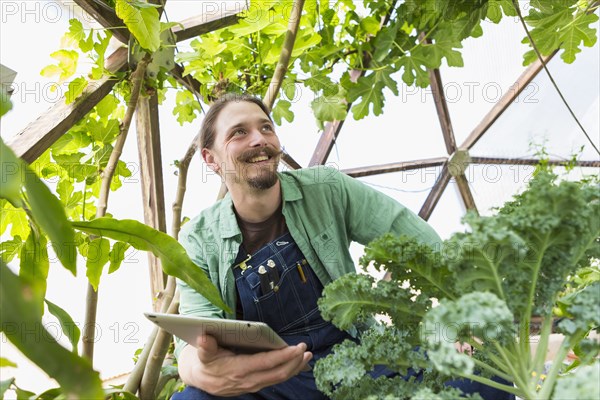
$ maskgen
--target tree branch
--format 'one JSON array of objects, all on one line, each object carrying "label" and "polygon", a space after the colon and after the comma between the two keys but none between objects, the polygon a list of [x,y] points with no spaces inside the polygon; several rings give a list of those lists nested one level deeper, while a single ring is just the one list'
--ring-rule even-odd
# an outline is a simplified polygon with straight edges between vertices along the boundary
[{"label": "tree branch", "polygon": [[305,0],[295,0],[289,19],[288,28],[278,63],[266,94],[263,100],[269,109],[272,109],[274,103],[288,69],[289,64],[293,50],[296,37],[301,18],[303,8]]},{"label": "tree branch", "polygon": [[[165,330],[159,329],[157,336],[152,345],[148,360],[141,382],[139,393],[140,399],[152,399],[156,398],[155,393],[155,389],[159,379],[163,362],[168,351],[173,336]],[[168,288],[164,292],[170,292],[174,294],[171,301],[167,302],[165,298],[164,305],[169,304],[169,307],[164,311],[170,315],[177,313],[179,306],[179,292],[175,291],[176,287],[175,278],[170,275],[167,284]]]},{"label": "tree branch", "polygon": [[189,166],[193,157],[198,150],[199,134],[193,139],[184,156],[179,160],[178,169],[178,185],[175,199],[172,206],[173,213],[172,230],[172,236],[176,239],[178,239],[178,235],[181,227],[182,217],[182,207],[186,189],[186,185]]}]

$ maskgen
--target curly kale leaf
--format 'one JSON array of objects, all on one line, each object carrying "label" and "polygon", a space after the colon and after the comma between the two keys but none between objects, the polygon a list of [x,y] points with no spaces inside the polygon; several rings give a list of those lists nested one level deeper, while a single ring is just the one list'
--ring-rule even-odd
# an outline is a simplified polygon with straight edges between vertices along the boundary
[{"label": "curly kale leaf", "polygon": [[330,398],[336,400],[389,400],[410,399],[413,393],[417,392],[422,385],[417,381],[413,379],[407,381],[403,378],[399,376],[389,378],[382,376],[378,378],[373,378],[369,375],[364,375],[354,386],[344,386],[337,388]]},{"label": "curly kale leaf", "polygon": [[[589,264],[590,255],[598,254],[600,244],[598,240],[600,233],[600,193],[597,184],[565,181],[556,184],[556,175],[543,170],[531,181],[527,190],[500,209],[497,219],[523,239],[527,245],[527,254],[524,259],[507,266],[502,272],[503,283],[507,290],[507,301],[511,309],[519,316],[531,309],[534,314],[545,315],[549,314],[558,294],[563,288],[567,277],[576,273],[579,268]],[[529,282],[529,301],[518,303],[514,299],[523,300],[521,292],[526,285],[525,281]]]},{"label": "curly kale leaf", "polygon": [[600,384],[598,378],[600,375],[600,362],[596,362],[594,365],[581,367],[576,370],[573,374],[566,375],[558,379],[552,398],[553,400],[574,399],[596,399],[600,398]]},{"label": "curly kale leaf", "polygon": [[409,287],[412,292],[426,294],[427,297],[442,298],[458,298],[454,286],[454,280],[450,279],[451,273],[446,266],[440,263],[440,254],[426,244],[421,244],[414,238],[404,235],[397,237],[391,234],[386,234],[370,243],[365,249],[365,253],[359,262],[365,268],[372,263],[375,268],[380,271],[387,270],[391,275],[391,279]]},{"label": "curly kale leaf", "polygon": [[596,283],[586,287],[570,299],[570,303],[566,309],[569,318],[563,319],[558,325],[559,332],[568,335],[574,335],[578,332],[586,332],[594,328],[600,327],[600,283]]},{"label": "curly kale leaf", "polygon": [[[444,258],[444,262],[452,272],[459,293],[466,293],[474,291],[490,291],[506,301],[511,299],[506,290],[505,273],[511,270],[525,258],[526,252],[525,241],[496,217],[481,217],[474,214],[468,214],[463,220],[470,225],[471,231],[467,233],[457,233],[444,243],[442,254]],[[513,301],[518,304],[525,299],[530,282],[530,272],[522,269],[521,274],[526,276],[522,279],[514,283],[518,285],[518,292],[523,297]]]},{"label": "curly kale leaf", "polygon": [[511,339],[513,331],[512,327],[513,316],[505,303],[492,293],[486,292],[475,292],[464,295],[456,301],[446,301],[429,311],[423,320],[422,338],[428,352],[429,358],[440,372],[450,375],[473,374],[474,364],[472,358],[455,350],[454,343],[470,341],[475,337],[485,343],[494,342],[505,342]]},{"label": "curly kale leaf", "polygon": [[421,298],[417,301],[412,300],[414,295],[399,286],[396,282],[382,281],[375,283],[374,278],[370,276],[361,274],[348,274],[338,279],[325,287],[323,297],[318,302],[323,318],[330,320],[341,329],[350,329],[355,323],[367,321],[373,314],[388,314],[395,323],[407,327],[417,325],[421,317],[430,306],[430,300]]},{"label": "curly kale leaf", "polygon": [[465,220],[471,228],[470,232],[456,234],[444,244],[443,259],[452,271],[462,293],[473,291],[491,291],[506,301],[509,307],[520,320],[529,318],[530,314],[548,315],[567,277],[589,262],[589,257],[598,254],[600,244],[597,239],[600,234],[600,199],[598,188],[593,184],[566,181],[556,184],[556,176],[548,171],[541,171],[530,183],[528,189],[498,210],[498,214],[490,217],[468,215]]},{"label": "curly kale leaf", "polygon": [[[373,379],[366,373],[378,366],[377,371],[383,372],[382,368],[385,366],[389,368],[386,373],[397,372],[401,375],[406,375],[410,368],[417,371],[426,364],[426,358],[423,352],[415,350],[413,346],[405,340],[405,334],[392,327],[384,327],[378,326],[367,331],[361,336],[360,344],[349,340],[335,346],[333,353],[326,357],[317,361],[315,368],[315,375],[318,388],[330,397],[335,393],[337,398],[364,398],[365,396],[356,396],[358,392],[353,391],[360,386],[369,394],[384,394],[394,393],[398,395],[405,392],[411,393],[414,389],[414,384],[402,380],[404,387],[396,389],[401,391],[394,392],[381,388],[383,391],[370,391]],[[348,397],[344,388],[352,388],[352,396]]]}]

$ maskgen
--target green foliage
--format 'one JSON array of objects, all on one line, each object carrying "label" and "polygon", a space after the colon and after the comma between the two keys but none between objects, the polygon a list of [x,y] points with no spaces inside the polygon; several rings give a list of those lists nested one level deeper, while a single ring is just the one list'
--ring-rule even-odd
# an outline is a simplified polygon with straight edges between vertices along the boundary
[{"label": "green foliage", "polygon": [[1,329],[4,334],[24,355],[35,363],[60,384],[66,394],[78,398],[102,398],[101,382],[98,373],[92,370],[90,362],[67,350],[55,341],[50,333],[44,328],[38,308],[38,301],[36,293],[32,290],[31,286],[12,272],[4,263],[0,261],[0,314],[2,318]]},{"label": "green foliage", "polygon": [[[346,119],[349,111],[355,120],[383,113],[387,94],[399,95],[398,82],[425,87],[429,84],[429,68],[464,66],[460,50],[465,39],[483,35],[480,22],[485,19],[498,23],[505,16],[517,15],[510,0],[440,2],[436,0],[398,2],[366,0],[361,4],[347,0],[330,2],[307,0],[280,98],[272,109],[275,122],[294,121],[293,105],[301,94],[314,96],[311,106],[320,127],[327,121]],[[121,72],[110,78],[120,80],[111,92],[37,160],[27,167],[2,143],[2,174],[11,178],[0,187],[0,235],[8,231],[12,237],[0,244],[0,256],[5,263],[20,257],[19,284],[31,291],[28,317],[42,318],[49,262],[45,243],[50,240],[62,264],[74,274],[76,250],[86,257],[86,275],[96,288],[107,263],[109,273],[117,271],[129,246],[154,252],[162,258],[166,272],[180,277],[224,307],[212,283],[188,260],[174,244],[151,230],[125,223],[129,231],[112,231],[106,236],[124,241],[112,242],[72,231],[67,218],[95,234],[114,227],[114,223],[104,219],[87,222],[95,217],[103,170],[107,167],[131,92],[126,73]],[[547,312],[552,308],[556,283],[569,271],[565,266],[578,257],[588,259],[591,253],[575,246],[568,256],[563,255],[568,242],[577,243],[577,227],[582,218],[567,223],[566,233],[558,232],[556,226],[572,220],[561,212],[570,199],[567,195],[563,200],[542,206],[560,209],[557,225],[547,227],[551,240],[543,241],[546,231],[528,234],[490,221],[470,220],[474,235],[455,238],[444,251],[470,247],[469,240],[491,240],[497,251],[489,258],[487,252],[459,250],[451,260],[415,243],[387,238],[367,249],[378,268],[390,268],[396,277],[390,282],[374,282],[365,276],[356,281],[345,277],[326,291],[332,300],[322,306],[335,322],[345,326],[372,322],[370,315],[381,312],[394,321],[404,321],[396,333],[412,346],[420,343],[419,321],[432,309],[430,296],[460,303],[463,292],[486,289],[505,302],[517,319],[533,311]],[[200,82],[202,101],[209,103],[225,91],[249,92],[263,97],[281,54],[291,9],[291,0],[253,1],[237,25],[203,35],[192,42],[192,51],[177,56],[186,71]],[[142,93],[157,93],[160,100],[170,88],[178,89],[178,83],[166,74],[173,66],[175,49],[171,23],[160,23],[157,6],[144,1],[107,0],[131,33],[129,62],[134,65],[149,53],[152,60],[148,66]],[[61,49],[50,55],[56,62],[42,70],[42,75],[69,83],[65,102],[75,103],[87,90],[89,81],[104,78],[106,53],[112,35],[109,30],[84,29],[82,22],[72,18]],[[582,44],[589,47],[596,42],[596,32],[589,27],[597,20],[586,2],[533,1],[527,20],[544,55],[560,45],[565,62],[573,62]],[[387,381],[355,376],[353,383],[367,399],[378,388],[383,397],[416,392],[414,386],[395,380]],[[564,298],[561,304],[567,330],[579,332],[585,325],[568,326],[590,304],[580,287]],[[364,343],[373,345],[358,357],[359,345],[347,344],[347,359],[366,371],[370,365],[369,355],[378,354],[377,344],[389,339],[388,331],[375,331]],[[202,110],[192,93],[182,90],[177,94],[174,112],[179,123],[193,122]],[[514,258],[526,272],[541,271],[533,292],[518,275],[499,279],[497,275]],[[46,301],[49,312],[58,318],[75,352],[80,333],[66,330],[73,322],[60,307]],[[119,161],[110,188],[116,191],[132,173],[125,162]],[[409,361],[395,364],[396,369],[422,365],[424,361],[400,345],[396,350]],[[421,389],[422,398],[452,398],[453,392]],[[332,387],[339,398],[351,398],[355,393],[334,385],[345,380],[341,375]],[[34,395],[5,380],[0,389],[13,388],[21,398]],[[33,348],[26,355],[43,363],[42,369],[54,367]],[[0,92],[0,116],[12,107],[5,92]],[[85,372],[75,355],[71,354],[63,362]],[[57,199],[40,179],[55,179]],[[91,70],[80,75],[80,59],[91,60]],[[42,398],[56,398],[62,390],[53,388]],[[539,265],[557,262],[557,269],[548,272]],[[112,398],[128,398],[134,395],[111,391]],[[537,261],[536,245],[545,248],[541,262]],[[523,299],[531,299],[532,309],[521,307]],[[406,291],[396,291],[399,282],[408,285]],[[354,70],[352,80],[348,72],[339,74],[340,69]],[[397,247],[408,251],[401,256],[393,249]],[[175,388],[175,380],[169,384],[168,392]],[[459,273],[465,280],[451,279]],[[577,349],[587,349],[584,340]],[[463,262],[472,255],[472,264]],[[343,284],[348,291],[341,295]],[[391,254],[393,258],[376,258]]]},{"label": "green foliage", "polygon": [[[52,242],[55,251],[62,264],[74,274],[76,269],[76,254],[73,246],[74,240],[74,232],[67,220],[64,210],[57,198],[52,194],[48,188],[26,164],[20,159],[0,140],[0,149],[2,156],[2,169],[12,168],[10,173],[5,174],[7,181],[0,191],[0,197],[8,200],[14,206],[27,208],[36,224],[47,234]],[[22,189],[25,195],[20,194]]]},{"label": "green foliage", "polygon": [[[566,63],[574,63],[577,54],[581,52],[580,46],[592,47],[597,42],[597,31],[590,27],[598,20],[598,16],[592,12],[593,2],[583,2],[575,0],[556,0],[546,1],[537,0],[531,1],[529,14],[525,19],[528,25],[532,26],[531,35],[535,44],[542,55],[548,55],[558,48],[563,50],[561,57]],[[527,65],[537,59],[536,53],[532,50],[525,54],[523,64]],[[524,38],[523,43],[530,44],[528,38]]]},{"label": "green foliage", "polygon": [[62,308],[46,299],[45,298],[45,302],[48,308],[48,310],[53,316],[57,318],[61,327],[62,331],[69,340],[72,346],[72,351],[77,354],[77,347],[81,334],[80,330],[73,320],[71,316]]},{"label": "green foliage", "polygon": [[192,94],[192,93],[186,90],[183,90],[176,93],[176,105],[173,110],[173,115],[177,115],[177,121],[182,125],[186,122],[190,122],[194,121],[201,111],[200,104],[196,100]]},{"label": "green foliage", "polygon": [[151,52],[155,52],[160,46],[160,24],[157,6],[147,2],[126,0],[116,0],[115,9],[117,16],[122,19],[128,29],[135,38],[141,47]]},{"label": "green foliage", "polygon": [[[72,225],[77,229],[95,235],[110,238],[128,243],[133,247],[139,250],[150,251],[156,256],[160,258],[163,270],[168,274],[181,279],[214,304],[227,312],[231,312],[221,298],[218,290],[202,270],[191,261],[184,248],[171,236],[151,228],[135,220],[118,220],[106,217],[102,217],[89,221],[73,222]],[[107,258],[109,252],[106,250]]]},{"label": "green foliage", "polygon": [[[389,272],[392,280],[377,282],[362,274],[347,275],[326,286],[319,304],[323,316],[345,330],[376,315],[385,315],[391,322],[378,325],[361,338],[361,344],[347,343],[338,347],[333,355],[318,361],[315,369],[320,389],[341,398],[360,398],[362,384],[367,385],[375,397],[395,396],[408,399],[411,392],[401,383],[394,393],[394,385],[366,383],[370,378],[360,378],[375,365],[382,364],[404,375],[407,367],[422,369],[426,375],[435,369],[443,375],[422,381],[435,395],[442,395],[441,384],[451,376],[488,381],[490,375],[500,376],[515,383],[516,387],[500,385],[506,390],[526,399],[548,399],[556,386],[560,367],[570,349],[580,354],[579,367],[591,363],[599,350],[598,343],[582,339],[600,324],[597,308],[600,301],[600,284],[590,260],[597,260],[600,254],[600,195],[596,179],[577,182],[561,181],[547,169],[541,168],[525,190],[491,216],[468,215],[464,220],[469,228],[463,233],[456,233],[436,250],[417,242],[414,238],[385,235],[367,246],[360,264]],[[552,325],[553,309],[558,301],[563,318],[557,328],[567,337],[554,361],[555,365],[538,390],[536,377],[543,373],[545,354]],[[529,343],[529,327],[532,316],[544,318],[537,354],[531,355]],[[476,350],[475,357],[456,352],[455,342],[469,343]],[[565,294],[566,283],[574,281],[580,284]],[[419,359],[415,348],[426,350],[428,357]],[[434,298],[440,305],[432,307]]]},{"label": "green foliage", "polygon": [[598,376],[600,376],[600,362],[596,361],[593,365],[582,367],[572,374],[567,375],[559,379],[552,397],[553,400],[561,400],[569,398],[585,399],[586,398],[593,399],[600,398],[600,388],[598,384]]},{"label": "green foliage", "polygon": [[53,52],[50,56],[55,59],[56,59],[58,63],[54,65],[50,65],[41,70],[41,76],[49,77],[58,76],[58,83],[62,83],[75,74],[79,57],[79,55],[76,51],[63,49]]}]

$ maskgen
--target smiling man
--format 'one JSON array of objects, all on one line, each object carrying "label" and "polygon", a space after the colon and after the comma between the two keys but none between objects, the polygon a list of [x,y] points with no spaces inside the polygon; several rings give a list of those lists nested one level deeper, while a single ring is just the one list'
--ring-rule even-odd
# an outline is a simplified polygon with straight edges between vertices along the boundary
[{"label": "smiling man", "polygon": [[[396,201],[332,168],[320,167],[278,173],[278,166],[282,152],[268,109],[259,99],[245,95],[226,95],[215,102],[205,116],[201,130],[200,146],[203,159],[212,170],[219,174],[228,189],[227,196],[183,226],[180,239],[193,261],[205,271],[235,314],[227,315],[180,280],[180,314],[198,316],[249,320],[266,322],[289,344],[287,348],[253,354],[237,354],[218,346],[214,338],[207,336],[199,337],[197,349],[178,340],[176,347],[180,376],[188,387],[173,399],[217,399],[223,397],[235,397],[241,399],[290,399],[309,400],[326,398],[316,387],[312,367],[316,360],[329,354],[334,345],[346,339],[355,340],[356,332],[344,332],[322,318],[317,305],[324,286],[342,275],[356,270],[348,248],[353,240],[364,245],[387,232],[410,235],[427,244],[440,243],[440,238],[428,224]],[[374,377],[393,373],[382,366],[369,373]],[[261,277],[266,271],[273,286],[261,285]]]}]

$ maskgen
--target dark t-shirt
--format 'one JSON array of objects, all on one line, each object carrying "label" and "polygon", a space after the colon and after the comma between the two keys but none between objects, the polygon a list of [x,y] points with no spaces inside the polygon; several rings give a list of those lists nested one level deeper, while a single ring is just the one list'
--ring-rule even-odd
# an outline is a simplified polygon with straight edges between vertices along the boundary
[{"label": "dark t-shirt", "polygon": [[[240,251],[250,255],[254,254],[263,247],[288,232],[287,226],[282,211],[282,202],[277,210],[268,218],[264,221],[256,223],[245,221],[235,212],[236,218],[243,237]],[[239,294],[238,292],[236,308],[236,319],[243,319],[243,312]]]}]

